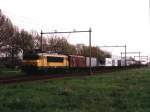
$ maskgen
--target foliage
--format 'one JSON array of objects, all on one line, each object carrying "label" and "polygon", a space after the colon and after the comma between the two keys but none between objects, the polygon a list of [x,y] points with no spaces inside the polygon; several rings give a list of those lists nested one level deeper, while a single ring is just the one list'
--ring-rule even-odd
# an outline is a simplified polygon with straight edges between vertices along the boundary
[{"label": "foliage", "polygon": [[11,37],[13,37],[13,33],[14,31],[13,26],[11,22],[6,16],[2,14],[1,9],[0,11],[0,47],[4,45],[5,45],[9,44],[8,45],[12,44]]},{"label": "foliage", "polygon": [[[0,9],[0,48],[3,47],[5,47],[5,51],[9,52],[8,53],[8,56],[17,55],[19,51],[20,53],[21,49],[23,50],[28,49],[26,50],[30,49],[33,49],[33,46],[32,35],[27,32],[23,30],[19,31],[19,30],[16,26],[15,27],[12,23],[9,19],[9,18],[4,15]],[[9,47],[6,47],[7,46]]]},{"label": "foliage", "polygon": [[74,45],[72,45],[69,43],[68,42],[64,37],[60,38],[61,37],[53,37],[48,40],[48,45],[47,50],[58,52],[60,52],[64,54],[76,54],[76,49]]},{"label": "foliage", "polygon": [[41,36],[35,31],[31,31],[32,38],[33,44],[32,42],[33,46],[33,49],[40,49],[41,47]]}]

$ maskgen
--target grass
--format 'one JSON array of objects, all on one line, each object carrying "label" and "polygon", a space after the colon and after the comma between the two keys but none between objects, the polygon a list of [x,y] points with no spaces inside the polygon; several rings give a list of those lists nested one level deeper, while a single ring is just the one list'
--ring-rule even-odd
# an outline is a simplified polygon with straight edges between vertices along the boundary
[{"label": "grass", "polygon": [[5,68],[1,67],[0,70],[0,77],[9,77],[13,76],[24,75],[26,73],[24,73],[19,69],[9,68]]},{"label": "grass", "polygon": [[137,69],[117,72],[109,73],[102,74],[98,76],[93,76],[78,78],[72,78],[56,79],[44,81],[37,81],[28,83],[24,83],[9,85],[0,85],[0,112],[150,112],[150,69],[145,68],[143,69]]}]

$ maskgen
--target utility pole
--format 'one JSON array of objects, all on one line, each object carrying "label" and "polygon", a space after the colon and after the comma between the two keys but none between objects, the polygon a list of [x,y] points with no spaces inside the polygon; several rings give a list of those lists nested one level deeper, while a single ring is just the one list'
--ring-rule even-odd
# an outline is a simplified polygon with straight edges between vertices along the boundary
[{"label": "utility pole", "polygon": [[140,51],[139,53],[139,65],[140,63]]},{"label": "utility pole", "polygon": [[99,63],[98,63],[99,51],[98,53],[99,49],[97,45],[96,47],[96,51],[97,63],[97,67]]},{"label": "utility pole", "polygon": [[146,56],[141,56],[140,54],[139,56],[135,56],[134,57],[134,61],[136,57],[138,57],[139,59],[139,57],[140,56],[140,60],[141,61],[144,59],[146,59],[147,63],[148,66],[148,58],[150,57]]},{"label": "utility pole", "polygon": [[125,52],[121,52],[121,58],[123,53],[124,55],[125,53],[125,64],[127,67],[127,63],[126,54],[139,54],[139,64],[140,62],[140,53],[142,52],[126,52],[126,49]]},{"label": "utility pole", "polygon": [[92,33],[91,28],[89,28],[89,51],[90,55],[89,53],[90,57],[89,63],[90,67],[90,76],[92,74],[91,61],[91,31]]},{"label": "utility pole", "polygon": [[40,41],[41,45],[41,49],[40,47],[42,53],[43,51],[43,41],[42,43],[43,37],[42,38],[43,33],[41,29],[41,41],[40,39],[41,43]]},{"label": "utility pole", "polygon": [[126,55],[126,44],[125,46],[125,68],[127,66],[127,62]]}]

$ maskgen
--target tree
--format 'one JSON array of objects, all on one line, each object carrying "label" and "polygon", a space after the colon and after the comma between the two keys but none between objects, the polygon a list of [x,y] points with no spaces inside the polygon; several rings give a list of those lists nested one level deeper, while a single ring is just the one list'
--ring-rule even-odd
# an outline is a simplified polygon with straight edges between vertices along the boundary
[{"label": "tree", "polygon": [[58,37],[54,36],[56,37],[50,37],[52,38],[48,39],[48,46],[47,50],[53,51],[56,52],[60,52],[64,54],[76,54],[76,49],[74,45],[71,45],[71,44],[67,42],[67,41],[63,36],[62,38]]},{"label": "tree", "polygon": [[12,39],[11,39],[13,35],[14,31],[13,25],[9,18],[7,18],[4,14],[3,16],[1,9],[0,12],[0,47],[7,45],[11,45],[12,43]]},{"label": "tree", "polygon": [[[41,36],[35,31],[31,31],[32,38],[33,44],[34,49],[40,49],[41,47]],[[45,42],[45,39],[42,40]]]},{"label": "tree", "polygon": [[22,30],[21,29],[20,36],[21,41],[20,48],[24,50],[24,51],[33,50],[34,49],[34,45],[33,42],[34,44],[33,39],[32,37],[34,37],[26,31]]},{"label": "tree", "polygon": [[[105,58],[110,58],[111,56],[109,52],[105,51],[102,50],[96,47],[91,47],[91,55],[92,57],[96,57],[101,64],[104,64],[105,62]],[[81,45],[83,46],[78,47],[80,46],[77,46],[77,50],[79,55],[82,55],[88,57],[90,56],[89,51],[89,46]]]}]

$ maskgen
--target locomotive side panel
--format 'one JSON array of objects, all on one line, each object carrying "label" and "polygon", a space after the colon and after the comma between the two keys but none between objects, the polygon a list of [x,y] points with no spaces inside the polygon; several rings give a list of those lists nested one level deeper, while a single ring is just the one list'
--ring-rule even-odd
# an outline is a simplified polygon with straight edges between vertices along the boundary
[{"label": "locomotive side panel", "polygon": [[47,66],[46,64],[47,67],[58,68],[63,68],[64,67],[65,68],[69,66],[68,57],[64,56],[47,56]]}]

